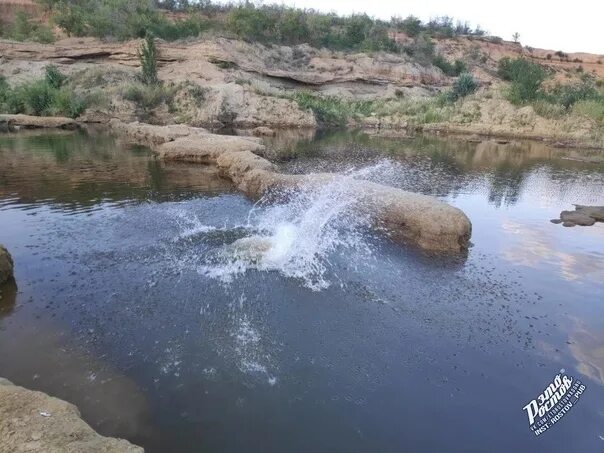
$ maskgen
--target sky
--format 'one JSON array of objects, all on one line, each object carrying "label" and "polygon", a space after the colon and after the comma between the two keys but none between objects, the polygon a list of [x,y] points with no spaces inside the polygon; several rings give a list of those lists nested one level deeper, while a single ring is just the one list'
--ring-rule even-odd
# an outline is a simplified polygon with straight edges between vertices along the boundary
[{"label": "sky", "polygon": [[382,19],[388,19],[394,15],[405,17],[411,14],[425,21],[432,17],[445,15],[468,22],[473,26],[479,25],[491,34],[510,41],[515,32],[520,33],[520,41],[523,45],[567,52],[584,52],[604,54],[604,0],[575,0],[571,2],[534,0],[501,0],[497,2],[486,0],[370,0],[265,0],[264,3],[278,3],[301,8],[311,8],[326,12],[334,11],[340,14],[363,13]]}]

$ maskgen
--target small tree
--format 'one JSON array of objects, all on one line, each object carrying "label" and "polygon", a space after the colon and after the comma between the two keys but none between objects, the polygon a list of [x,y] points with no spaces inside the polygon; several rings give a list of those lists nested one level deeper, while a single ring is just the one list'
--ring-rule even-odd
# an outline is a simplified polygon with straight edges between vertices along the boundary
[{"label": "small tree", "polygon": [[138,52],[138,56],[141,66],[141,78],[143,83],[147,85],[154,85],[159,84],[159,81],[157,73],[157,49],[155,43],[155,39],[152,34],[148,33],[145,38]]},{"label": "small tree", "polygon": [[514,43],[518,43],[519,42],[520,34],[517,32],[515,32],[512,36]]}]

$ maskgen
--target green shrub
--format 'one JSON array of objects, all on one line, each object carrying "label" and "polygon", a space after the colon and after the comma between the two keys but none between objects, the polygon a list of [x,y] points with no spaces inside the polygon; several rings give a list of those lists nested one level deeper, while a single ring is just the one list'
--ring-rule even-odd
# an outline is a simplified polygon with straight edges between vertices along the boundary
[{"label": "green shrub", "polygon": [[421,32],[423,28],[421,20],[416,17],[412,15],[410,15],[402,20],[395,18],[391,19],[395,28],[407,34],[408,36],[413,37],[417,36]]},{"label": "green shrub", "polygon": [[451,63],[445,59],[442,55],[439,54],[434,57],[433,62],[434,65],[442,70],[446,75],[451,76],[458,76],[462,73],[467,71],[467,67],[463,61],[458,59],[453,63]]},{"label": "green shrub", "polygon": [[159,83],[157,72],[157,49],[155,44],[155,40],[152,34],[147,34],[144,41],[141,45],[138,51],[138,56],[141,66],[141,79],[144,84],[149,85],[155,85]]},{"label": "green shrub", "polygon": [[[395,18],[388,22],[375,19],[364,14],[345,16],[279,5],[264,5],[249,1],[238,3],[213,3],[209,0],[195,2],[171,0],[39,0],[52,9],[54,21],[69,35],[80,36],[112,37],[121,40],[142,37],[149,32],[160,38],[170,40],[196,36],[210,27],[229,32],[245,40],[292,45],[307,43],[317,47],[374,51],[384,50],[396,52],[404,50],[388,35],[392,27],[405,32],[415,39],[421,35],[453,36],[457,34],[481,35],[485,33],[478,27],[473,32],[466,23],[459,22],[455,27],[450,17],[441,17],[424,24],[417,18],[410,16],[403,20]],[[158,11],[158,7],[186,12],[187,18],[180,20],[171,20]]]},{"label": "green shrub", "polygon": [[549,92],[547,93],[547,97],[550,102],[558,103],[566,109],[568,109],[578,102],[590,100],[604,100],[604,98],[597,90],[592,82],[586,81],[576,85],[570,85],[558,86]]},{"label": "green shrub", "polygon": [[85,109],[87,104],[84,99],[78,96],[68,87],[62,86],[65,80],[60,77],[65,77],[54,67],[48,66],[45,79],[29,82],[10,88],[3,78],[0,82],[0,111],[7,113],[22,113],[40,116],[68,116],[74,118],[80,115]]},{"label": "green shrub", "polygon": [[291,8],[284,10],[280,19],[277,25],[277,32],[279,37],[279,41],[286,44],[298,44],[308,39],[310,34],[304,11]]},{"label": "green shrub", "polygon": [[15,13],[15,18],[10,34],[11,39],[19,41],[23,41],[27,39],[31,34],[34,30],[34,26],[30,22],[28,17],[25,11],[20,10]]},{"label": "green shrub", "polygon": [[542,84],[549,75],[542,66],[522,58],[512,59],[505,57],[500,60],[498,66],[498,73],[501,78],[511,82],[508,98],[513,104],[520,104],[535,100],[543,94],[541,90]]},{"label": "green shrub", "polygon": [[20,92],[18,95],[22,97],[25,108],[25,113],[40,116],[45,116],[50,114],[50,110],[53,104],[54,98],[54,88],[47,84],[46,81],[41,80],[30,84],[23,85],[16,90]]},{"label": "green shrub", "polygon": [[6,29],[1,35],[5,35],[10,39],[21,41],[30,40],[43,43],[49,43],[54,42],[54,35],[51,30],[47,25],[35,23],[30,21],[25,11],[20,10],[16,12],[13,24]]},{"label": "green shrub", "polygon": [[448,100],[453,101],[453,102],[474,93],[478,88],[478,83],[471,74],[467,73],[462,73],[455,81],[450,92],[446,95],[445,100],[448,96]]},{"label": "green shrub", "polygon": [[0,74],[0,105],[2,105],[6,100],[10,93],[10,87],[4,76]]},{"label": "green shrub", "polygon": [[60,115],[75,118],[82,114],[87,107],[87,103],[83,98],[76,95],[73,91],[66,88],[61,89],[56,91],[54,95],[53,102],[49,111],[53,115]]},{"label": "green shrub", "polygon": [[142,37],[155,25],[159,24],[163,19],[157,10],[152,0],[65,0],[57,3],[53,16],[55,22],[69,35],[79,36],[114,37],[121,40]]},{"label": "green shrub", "polygon": [[349,113],[345,107],[343,100],[335,97],[320,97],[308,92],[303,91],[295,94],[293,98],[302,109],[312,111],[318,123],[325,126],[342,126],[346,125],[348,119]]},{"label": "green shrub", "polygon": [[262,8],[258,8],[252,3],[241,4],[234,8],[228,13],[226,23],[229,30],[241,38],[252,41],[267,41],[269,37],[275,35],[275,26],[276,22],[274,17],[270,17],[267,10]]},{"label": "green shrub", "polygon": [[604,99],[598,100],[582,100],[573,105],[572,109],[573,113],[591,118],[597,121],[604,123]]},{"label": "green shrub", "polygon": [[344,127],[350,119],[356,116],[369,116],[374,112],[375,106],[374,101],[348,101],[340,98],[329,96],[322,96],[306,91],[300,91],[295,93],[292,97],[302,109],[312,111],[318,123],[322,126],[337,127]]},{"label": "green shrub", "polygon": [[434,58],[434,44],[428,35],[424,33],[421,33],[415,38],[411,44],[404,47],[404,51],[409,55],[415,58],[419,62],[426,65],[432,62]]},{"label": "green shrub", "polygon": [[166,87],[160,84],[148,85],[138,83],[129,85],[123,90],[122,95],[125,99],[135,103],[145,114],[164,103],[169,104],[172,102],[174,95],[174,90]]},{"label": "green shrub", "polygon": [[545,118],[554,119],[562,117],[566,113],[566,109],[562,106],[558,104],[549,101],[545,99],[538,99],[532,103],[533,108],[537,114]]},{"label": "green shrub", "polygon": [[451,111],[448,100],[444,101],[438,98],[429,98],[425,99],[422,98],[418,99],[402,99],[380,105],[376,108],[376,113],[378,117],[385,116],[400,115],[408,117],[410,123],[417,124],[437,123],[445,121],[450,117]]},{"label": "green shrub", "polygon": [[211,23],[207,20],[195,14],[191,14],[186,19],[171,21],[164,17],[160,16],[151,21],[148,31],[158,38],[170,41],[191,37],[197,37],[203,32],[211,27]]},{"label": "green shrub", "polygon": [[47,65],[45,68],[45,80],[47,84],[53,88],[58,89],[64,84],[68,77],[61,73],[55,65]]}]

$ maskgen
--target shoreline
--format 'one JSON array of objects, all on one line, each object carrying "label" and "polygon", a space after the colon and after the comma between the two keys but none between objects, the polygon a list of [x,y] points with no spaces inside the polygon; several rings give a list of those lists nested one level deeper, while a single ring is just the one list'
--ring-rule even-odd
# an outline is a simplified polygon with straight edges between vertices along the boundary
[{"label": "shoreline", "polygon": [[[508,141],[519,140],[545,144],[559,149],[604,150],[604,141],[600,146],[589,142],[585,142],[569,137],[565,138],[536,134],[512,132],[495,132],[486,129],[461,127],[445,123],[426,124],[415,127],[403,127],[399,128],[367,126],[362,124],[352,125],[346,128],[324,128],[303,126],[297,127],[276,127],[269,125],[265,127],[205,129],[212,133],[218,135],[230,135],[220,133],[221,130],[233,130],[237,132],[236,136],[272,137],[281,133],[301,131],[311,131],[315,133],[319,131],[359,130],[375,137],[408,139],[414,137],[411,133],[415,132],[426,135],[434,135],[439,137],[448,136],[471,142],[476,142],[499,139]],[[18,114],[0,114],[0,134],[15,133],[25,130],[48,129],[74,130],[82,127],[95,126],[106,127],[111,130],[110,122],[120,118],[112,118],[107,121],[81,120],[55,116],[38,116]],[[194,127],[186,124],[177,123],[156,125],[160,127],[177,126]],[[256,133],[260,128],[269,132]]]}]

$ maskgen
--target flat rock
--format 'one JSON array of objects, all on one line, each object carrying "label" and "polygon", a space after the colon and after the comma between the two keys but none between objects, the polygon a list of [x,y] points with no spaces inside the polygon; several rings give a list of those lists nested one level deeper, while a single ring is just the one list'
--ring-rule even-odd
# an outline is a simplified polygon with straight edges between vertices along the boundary
[{"label": "flat rock", "polygon": [[0,123],[6,123],[7,125],[6,129],[9,130],[13,128],[50,128],[71,129],[75,129],[78,127],[78,123],[74,119],[65,117],[51,117],[35,116],[19,114],[0,114]]},{"label": "flat rock", "polygon": [[578,211],[563,211],[560,213],[560,217],[563,222],[569,222],[573,223],[577,225],[586,226],[590,226],[594,224],[596,220],[589,216]]},{"label": "flat rock", "polygon": [[604,206],[593,206],[575,205],[575,211],[562,211],[560,214],[560,219],[552,219],[551,222],[557,224],[561,223],[566,227],[578,225],[583,226],[590,226],[597,222],[604,222]]},{"label": "flat rock", "polygon": [[587,216],[591,217],[597,221],[604,222],[604,206],[595,206],[575,205],[576,211]]},{"label": "flat rock", "polygon": [[130,443],[126,440],[104,437],[95,432],[90,426],[81,419],[80,414],[76,406],[41,392],[29,390],[22,387],[16,386],[6,379],[0,378],[0,452],[20,453],[25,452],[32,453],[143,453],[143,449]]}]

